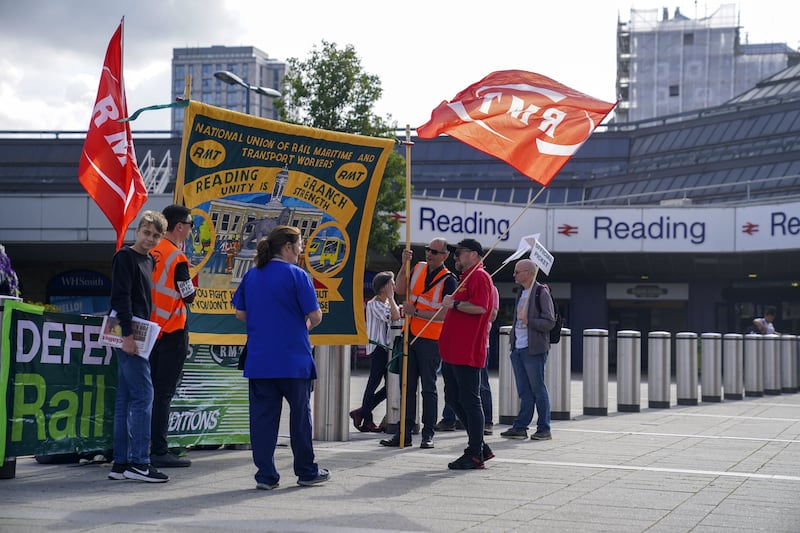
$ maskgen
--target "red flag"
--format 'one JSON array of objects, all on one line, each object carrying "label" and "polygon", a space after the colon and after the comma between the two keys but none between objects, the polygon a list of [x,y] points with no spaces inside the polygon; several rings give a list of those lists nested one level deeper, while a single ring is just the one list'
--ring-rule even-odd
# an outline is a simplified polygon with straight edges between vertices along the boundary
[{"label": "red flag", "polygon": [[434,109],[428,122],[416,129],[420,138],[434,138],[441,133],[445,133],[483,152],[505,161],[528,177],[546,186],[616,105],[595,99],[539,74],[517,70],[494,72],[457,94],[451,102],[444,101]]},{"label": "red flag", "polygon": [[129,121],[121,123],[117,120],[127,117],[127,105],[123,79],[122,52],[123,23],[122,21],[110,41],[106,54],[95,104],[87,133],[79,166],[79,181],[103,212],[116,230],[117,238],[117,249],[121,248],[127,228],[136,217],[141,207],[147,200],[147,192],[137,164]]}]

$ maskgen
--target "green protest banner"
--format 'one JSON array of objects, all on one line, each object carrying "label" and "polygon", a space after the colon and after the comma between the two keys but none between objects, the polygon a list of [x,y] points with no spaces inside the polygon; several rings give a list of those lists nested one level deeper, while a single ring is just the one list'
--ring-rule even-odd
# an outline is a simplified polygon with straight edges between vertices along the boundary
[{"label": "green protest banner", "polygon": [[371,219],[384,169],[394,141],[327,131],[259,118],[191,101],[185,110],[183,138],[175,195],[175,203],[183,203],[192,210],[195,226],[185,251],[190,260],[190,272],[198,278],[198,291],[189,316],[190,341],[194,344],[221,345],[243,345],[245,341],[244,324],[236,320],[230,303],[231,297],[243,275],[252,266],[257,242],[279,224],[293,225],[301,230],[306,247],[300,265],[311,274],[323,314],[322,324],[314,329],[311,339],[314,344],[365,344],[367,340],[363,301],[363,278]]},{"label": "green protest banner", "polygon": [[116,364],[111,348],[99,345],[102,317],[44,312],[43,308],[19,302],[6,302],[3,315],[1,367],[9,372],[2,381],[5,414],[2,443],[7,444],[6,456],[43,455],[109,449],[111,445],[113,430],[113,404],[116,393]]},{"label": "green protest banner", "polygon": [[168,440],[171,446],[180,446],[228,444],[245,444],[250,443],[248,385],[237,365],[242,346],[212,345],[192,345],[171,405]]},{"label": "green protest banner", "polygon": [[[4,304],[0,353],[0,421],[0,459],[6,456],[48,455],[106,450],[113,448],[114,403],[117,384],[116,355],[112,349],[99,344],[102,317],[46,312],[42,307],[11,301]],[[249,443],[248,384],[236,367],[242,346],[192,345],[171,407],[168,439],[170,446]]]}]

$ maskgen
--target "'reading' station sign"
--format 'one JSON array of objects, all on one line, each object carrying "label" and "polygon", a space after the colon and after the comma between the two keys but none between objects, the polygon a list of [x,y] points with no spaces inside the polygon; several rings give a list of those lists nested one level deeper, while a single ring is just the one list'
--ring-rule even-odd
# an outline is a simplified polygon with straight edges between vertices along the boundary
[{"label": "'reading' station sign", "polygon": [[[485,203],[413,198],[410,211],[411,236],[414,243],[426,243],[436,237],[444,237],[454,243],[468,235],[478,240],[487,248],[496,243],[495,250],[512,252],[521,238],[532,233],[539,233],[546,248],[553,253],[598,252],[697,253],[724,253],[795,249],[800,248],[800,202],[739,207],[692,207],[548,208],[531,207],[520,214],[520,206],[503,206]],[[404,225],[409,220],[401,216]]]}]

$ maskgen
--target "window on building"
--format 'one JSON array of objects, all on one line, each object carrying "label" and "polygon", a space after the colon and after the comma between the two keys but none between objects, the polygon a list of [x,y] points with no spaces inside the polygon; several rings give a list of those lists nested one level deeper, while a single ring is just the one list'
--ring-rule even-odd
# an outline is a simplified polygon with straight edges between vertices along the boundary
[{"label": "window on building", "polygon": [[694,34],[692,33],[684,33],[683,36],[683,43],[685,46],[689,46],[694,44]]},{"label": "window on building", "polygon": [[494,201],[498,203],[510,203],[511,197],[512,189],[496,189]]},{"label": "window on building", "polygon": [[669,96],[673,97],[675,96],[679,96],[680,92],[679,89],[679,85],[670,85],[669,88]]}]

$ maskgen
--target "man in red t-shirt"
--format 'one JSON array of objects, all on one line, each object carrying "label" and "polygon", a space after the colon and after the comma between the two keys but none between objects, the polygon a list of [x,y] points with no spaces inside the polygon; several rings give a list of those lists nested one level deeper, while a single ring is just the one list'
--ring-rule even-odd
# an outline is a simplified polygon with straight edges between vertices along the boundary
[{"label": "man in red t-shirt", "polygon": [[447,309],[439,341],[446,404],[451,406],[465,426],[468,436],[468,447],[460,458],[448,464],[449,469],[479,469],[484,467],[484,462],[494,456],[483,440],[483,434],[485,421],[480,396],[480,372],[485,365],[487,353],[487,334],[493,302],[493,285],[490,275],[484,270],[482,262],[483,250],[481,244],[474,239],[466,238],[456,245],[455,255],[456,269],[462,272],[460,285],[454,294],[443,297],[442,306]]}]

